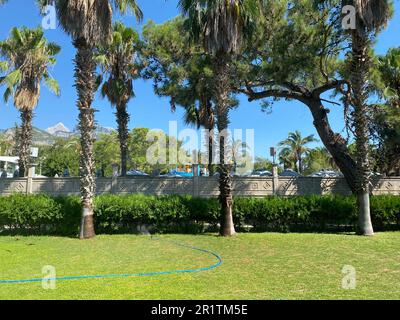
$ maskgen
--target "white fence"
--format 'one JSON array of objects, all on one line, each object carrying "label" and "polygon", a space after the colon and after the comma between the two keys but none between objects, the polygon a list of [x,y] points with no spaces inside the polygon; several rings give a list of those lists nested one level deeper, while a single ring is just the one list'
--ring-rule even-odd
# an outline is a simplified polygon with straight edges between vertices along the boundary
[{"label": "white fence", "polygon": [[[203,197],[216,197],[219,193],[217,178],[204,177],[182,178],[148,177],[134,177],[130,178],[100,178],[96,180],[96,194],[128,194],[167,195],[173,194],[180,195],[189,195]],[[272,177],[238,177],[233,179],[233,195],[238,196],[263,197],[270,195],[288,196],[317,194],[316,195],[336,194],[347,195],[351,193],[344,178],[322,178],[300,177],[296,178]],[[9,195],[15,193],[61,195],[79,195],[80,187],[79,178],[30,178],[0,179],[0,195]],[[400,177],[394,178],[382,178],[374,181],[373,193],[378,195],[385,194],[400,195]]]}]

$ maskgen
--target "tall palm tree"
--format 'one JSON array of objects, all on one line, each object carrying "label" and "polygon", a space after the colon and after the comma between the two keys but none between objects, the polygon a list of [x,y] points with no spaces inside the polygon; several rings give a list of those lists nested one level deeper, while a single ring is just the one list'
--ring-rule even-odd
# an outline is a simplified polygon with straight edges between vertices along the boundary
[{"label": "tall palm tree", "polygon": [[214,135],[215,121],[212,99],[207,97],[202,97],[199,102],[200,104],[199,106],[193,105],[185,106],[184,120],[185,124],[190,125],[194,125],[199,129],[202,127],[208,131],[207,141],[208,155],[208,167],[209,175],[213,177],[214,171],[214,163],[215,139]]},{"label": "tall palm tree", "polygon": [[24,28],[13,28],[8,39],[4,41],[0,42],[0,53],[6,59],[1,62],[1,67],[6,74],[5,76],[0,78],[0,84],[5,85],[4,100],[8,101],[10,97],[13,97],[15,107],[19,110],[22,123],[19,140],[18,152],[19,158],[19,173],[22,178],[27,174],[27,167],[29,163],[30,153],[30,149],[32,142],[32,122],[34,114],[33,111],[36,107],[40,97],[41,84],[42,80],[50,90],[59,95],[60,91],[57,81],[51,77],[49,70],[56,62],[55,57],[60,50],[59,46],[46,40],[43,32],[41,28],[33,29]]},{"label": "tall palm tree", "polygon": [[310,143],[319,141],[314,138],[314,135],[310,135],[302,138],[301,132],[297,130],[294,132],[289,132],[288,138],[277,144],[284,149],[281,150],[281,156],[291,160],[292,158],[293,164],[298,167],[296,168],[300,174],[303,172],[303,156],[311,150],[306,146]]},{"label": "tall palm tree", "polygon": [[94,48],[99,45],[105,45],[112,40],[112,22],[113,8],[123,13],[129,11],[133,12],[137,18],[142,18],[142,13],[135,0],[38,0],[38,4],[42,7],[55,3],[56,12],[61,25],[65,32],[71,36],[76,52],[75,61],[75,83],[78,98],[77,105],[79,112],[79,124],[81,149],[80,160],[80,172],[81,186],[82,216],[80,234],[81,239],[91,238],[95,236],[93,212],[93,200],[95,189],[94,160],[93,151],[95,122],[94,117],[95,111],[92,107],[95,89],[95,75],[96,63],[94,57]]},{"label": "tall palm tree", "polygon": [[102,71],[102,76],[99,78],[107,77],[101,88],[101,93],[103,97],[107,97],[111,104],[116,107],[116,115],[118,127],[118,136],[120,145],[121,165],[121,176],[126,176],[127,168],[128,139],[129,135],[128,124],[130,116],[127,110],[127,105],[131,98],[134,97],[133,80],[138,77],[138,70],[135,61],[139,36],[133,29],[125,26],[120,22],[115,22],[113,29],[113,37],[112,42],[105,46],[99,47],[99,51],[96,57],[96,61],[100,64]]},{"label": "tall palm tree", "polygon": [[373,235],[374,233],[370,213],[370,182],[371,172],[369,160],[369,120],[368,116],[369,110],[367,101],[368,97],[368,79],[370,74],[371,60],[369,53],[371,49],[375,35],[386,25],[390,15],[390,4],[388,0],[345,0],[343,4],[351,4],[355,6],[356,10],[356,28],[351,31],[351,47],[352,49],[350,71],[350,80],[352,88],[351,103],[354,109],[354,123],[356,146],[356,156],[357,168],[356,187],[359,209],[359,230],[362,235]]},{"label": "tall palm tree", "polygon": [[260,13],[261,6],[264,1],[260,0],[180,0],[178,5],[187,19],[187,24],[194,38],[202,41],[205,49],[213,57],[214,73],[215,77],[214,86],[214,97],[216,105],[215,112],[217,126],[219,133],[219,149],[220,159],[219,170],[220,176],[219,181],[221,212],[221,228],[220,233],[224,236],[230,236],[235,234],[232,212],[233,201],[232,196],[232,180],[230,174],[231,169],[226,157],[226,150],[227,138],[221,133],[226,130],[229,124],[229,96],[231,91],[230,80],[230,65],[232,57],[239,53],[245,39],[250,33],[254,24],[254,20]]}]

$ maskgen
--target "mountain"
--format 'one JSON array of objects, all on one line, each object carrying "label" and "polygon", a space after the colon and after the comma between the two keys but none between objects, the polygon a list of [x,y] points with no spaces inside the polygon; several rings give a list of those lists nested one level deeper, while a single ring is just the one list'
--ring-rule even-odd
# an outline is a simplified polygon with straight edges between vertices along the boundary
[{"label": "mountain", "polygon": [[[67,139],[75,136],[79,136],[79,132],[77,128],[72,131],[69,130],[62,122],[57,124],[44,130],[34,127],[33,130],[33,145],[42,146],[51,145],[55,143],[56,139],[61,138]],[[98,125],[95,130],[94,135],[95,139],[98,139],[101,134],[109,134],[115,132],[116,130],[112,128],[103,127]],[[15,134],[15,126],[14,128],[4,129],[0,129],[0,133],[8,140],[14,140]]]},{"label": "mountain", "polygon": [[[50,134],[44,130],[34,127],[33,130],[33,145],[38,146],[42,146],[54,144],[56,137]],[[10,129],[2,130],[2,132],[3,136],[8,140],[14,140],[15,138],[15,128],[8,128]]]},{"label": "mountain", "polygon": [[95,132],[95,136],[98,137],[99,137],[100,134],[110,134],[115,132],[117,131],[113,128],[98,126],[96,126]]},{"label": "mountain", "polygon": [[52,127],[47,128],[45,131],[50,134],[56,137],[58,137],[67,138],[71,136],[71,132],[62,122],[59,123]]},{"label": "mountain", "polygon": [[[78,136],[79,132],[78,128],[74,128],[73,132],[67,128],[64,124],[60,122],[54,126],[46,129],[45,131],[52,135],[56,137],[67,138],[71,137],[72,136]],[[105,127],[104,127],[97,125],[94,132],[95,138],[97,138],[102,134],[110,134],[116,131],[114,130],[116,129]]]}]

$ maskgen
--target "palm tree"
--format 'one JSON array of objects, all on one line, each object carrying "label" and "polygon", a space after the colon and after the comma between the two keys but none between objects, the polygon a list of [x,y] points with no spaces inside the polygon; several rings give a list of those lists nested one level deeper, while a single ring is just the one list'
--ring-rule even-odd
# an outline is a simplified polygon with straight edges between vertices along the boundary
[{"label": "palm tree", "polygon": [[5,85],[4,100],[8,101],[10,97],[13,97],[15,107],[19,110],[22,123],[19,140],[18,152],[19,158],[19,173],[22,178],[27,174],[27,167],[29,163],[30,153],[30,149],[32,142],[32,122],[34,114],[33,111],[37,106],[40,96],[41,84],[43,80],[49,89],[59,96],[60,91],[58,84],[50,75],[49,69],[56,63],[55,56],[61,50],[59,46],[46,40],[43,32],[41,28],[33,29],[24,28],[13,28],[8,39],[4,41],[0,42],[0,53],[6,59],[1,62],[1,68],[6,72],[5,76],[0,78],[0,84]]},{"label": "palm tree", "polygon": [[229,164],[226,160],[226,154],[225,150],[227,142],[225,136],[221,133],[225,131],[229,124],[229,96],[231,91],[230,78],[230,63],[233,56],[239,53],[246,36],[248,36],[254,25],[254,20],[260,13],[261,7],[263,0],[180,0],[178,5],[187,19],[187,24],[193,36],[196,40],[202,40],[206,52],[212,55],[213,59],[213,66],[215,78],[213,92],[214,90],[216,124],[219,132],[219,151],[220,157],[219,172],[220,174],[219,181],[221,212],[221,228],[220,232],[222,236],[230,236],[235,234],[235,231],[232,214],[232,180],[230,174],[231,169]]},{"label": "palm tree", "polygon": [[7,137],[3,134],[0,134],[0,155],[6,156],[10,156],[12,155],[13,145],[13,141]]},{"label": "palm tree", "polygon": [[310,143],[319,141],[314,138],[314,135],[310,135],[303,138],[300,132],[297,130],[294,132],[290,132],[287,139],[284,140],[278,144],[281,147],[283,147],[279,156],[286,159],[291,159],[294,165],[300,174],[303,172],[303,158],[304,154],[308,153],[311,149],[306,146]]},{"label": "palm tree", "polygon": [[73,44],[77,51],[75,58],[75,83],[78,98],[77,105],[79,112],[79,124],[81,149],[80,158],[80,172],[81,186],[82,216],[80,234],[81,239],[91,238],[95,236],[93,212],[93,200],[95,189],[94,160],[93,151],[95,122],[94,117],[94,110],[92,106],[96,84],[95,75],[96,63],[94,57],[94,47],[101,45],[105,45],[112,40],[112,20],[113,8],[123,13],[131,10],[137,18],[142,18],[142,13],[135,0],[38,0],[38,4],[42,7],[55,3],[56,12],[62,28],[72,37]]},{"label": "palm tree", "polygon": [[400,48],[391,48],[385,56],[379,56],[378,59],[377,69],[379,76],[376,86],[377,93],[385,100],[385,104],[376,105],[373,112],[373,129],[376,137],[378,138],[379,144],[378,148],[375,152],[378,159],[377,164],[379,171],[383,172],[387,175],[400,175]]},{"label": "palm tree", "polygon": [[214,135],[215,121],[214,112],[211,98],[202,98],[199,106],[193,105],[185,106],[184,121],[186,125],[194,125],[199,129],[202,127],[208,131],[207,141],[208,153],[208,167],[209,175],[213,177],[214,171],[214,163],[215,139]]},{"label": "palm tree", "polygon": [[335,170],[335,171],[339,170],[334,161],[333,158],[329,152],[325,147],[317,147],[317,148],[310,150],[307,154],[303,161],[303,172],[309,174],[325,169]]},{"label": "palm tree", "polygon": [[127,168],[128,139],[129,135],[128,124],[130,116],[127,110],[127,105],[130,99],[134,96],[133,81],[138,75],[138,69],[135,63],[135,59],[137,50],[136,45],[139,39],[139,35],[131,28],[125,26],[120,22],[116,22],[113,28],[113,39],[111,43],[103,47],[99,47],[99,51],[96,58],[101,67],[103,75],[106,79],[101,88],[101,93],[103,97],[107,97],[111,104],[116,107],[116,115],[118,127],[118,136],[120,145],[121,165],[121,176],[126,176]]},{"label": "palm tree", "polygon": [[251,154],[252,150],[250,146],[246,142],[239,140],[232,139],[230,149],[231,161],[233,164],[233,173],[240,175],[247,174],[253,169],[254,165],[254,160]]},{"label": "palm tree", "polygon": [[284,170],[289,169],[296,169],[297,164],[296,159],[293,154],[290,148],[286,148],[286,147],[282,149],[279,154],[279,162],[283,165],[284,169]]},{"label": "palm tree", "polygon": [[[350,80],[352,88],[351,103],[354,109],[354,128],[356,144],[356,157],[357,167],[356,188],[359,210],[359,230],[362,235],[373,235],[374,233],[370,213],[370,182],[371,172],[369,160],[369,120],[368,116],[369,110],[367,102],[368,94],[368,78],[370,73],[371,63],[371,59],[369,54],[372,46],[374,36],[386,25],[390,15],[390,5],[388,0],[354,0],[350,3],[356,7],[356,28],[351,31],[351,47],[352,49],[350,71]],[[344,4],[350,4],[346,0]]]}]

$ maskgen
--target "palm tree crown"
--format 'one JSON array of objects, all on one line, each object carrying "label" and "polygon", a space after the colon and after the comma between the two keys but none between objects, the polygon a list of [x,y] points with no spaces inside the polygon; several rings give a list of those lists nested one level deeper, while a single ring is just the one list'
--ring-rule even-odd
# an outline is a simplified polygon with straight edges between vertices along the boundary
[{"label": "palm tree crown", "polygon": [[[143,19],[143,14],[136,1],[137,0],[55,0],[56,9],[61,25],[66,33],[68,33],[74,40],[79,39],[85,39],[91,45],[104,44],[111,40],[112,32],[112,20],[113,8],[124,14],[131,11],[136,16],[137,20]],[[37,0],[41,7],[54,3],[54,0]]]},{"label": "palm tree crown", "polygon": [[40,95],[41,80],[44,80],[49,89],[58,95],[60,92],[58,84],[50,75],[49,68],[56,63],[55,55],[60,52],[60,47],[54,43],[48,43],[41,28],[31,29],[24,27],[20,29],[16,28],[12,29],[10,36],[7,40],[0,42],[0,53],[6,59],[0,63],[2,70],[6,72],[5,76],[0,78],[0,84],[7,86],[3,97],[6,102],[12,95],[14,98],[14,103],[17,108],[23,110],[33,109],[37,106]]},{"label": "palm tree crown", "polygon": [[387,23],[390,16],[390,1],[386,0],[344,0],[344,5],[353,5],[356,9],[357,18],[356,21],[357,31],[362,32],[377,32],[381,30]]},{"label": "palm tree crown", "polygon": [[302,156],[311,150],[307,146],[307,144],[318,141],[314,137],[314,135],[310,135],[303,138],[301,134],[297,129],[295,132],[290,132],[288,138],[279,143],[279,146],[283,147],[279,156],[283,159],[288,159],[295,164],[298,164],[298,170],[300,174],[303,168],[302,167]]},{"label": "palm tree crown", "polygon": [[246,33],[250,33],[254,26],[254,19],[260,12],[262,6],[263,0],[180,0],[178,5],[181,9],[184,15],[188,17],[187,22],[188,26],[192,33],[192,36],[196,39],[202,39],[205,49],[209,52],[213,54],[221,52],[231,54],[235,54],[239,52]]},{"label": "palm tree crown", "polygon": [[131,28],[125,26],[120,22],[116,22],[113,28],[113,39],[109,45],[100,47],[96,58],[97,63],[101,66],[103,76],[107,77],[102,86],[101,91],[102,96],[108,98],[112,105],[117,105],[119,101],[123,100],[126,104],[134,94],[132,80],[138,77],[138,67],[135,61],[139,37],[138,33]]}]

